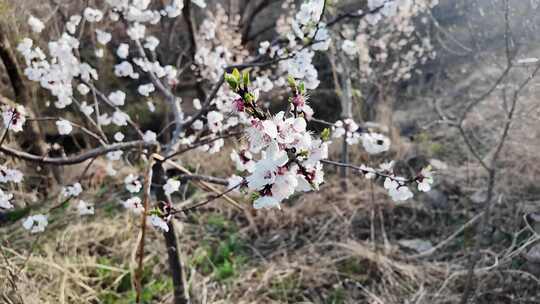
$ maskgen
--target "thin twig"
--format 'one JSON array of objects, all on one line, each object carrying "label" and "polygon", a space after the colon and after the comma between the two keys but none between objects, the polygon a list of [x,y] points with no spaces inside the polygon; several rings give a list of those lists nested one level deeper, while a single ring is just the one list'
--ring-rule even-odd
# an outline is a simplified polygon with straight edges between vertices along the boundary
[{"label": "thin twig", "polygon": [[145,240],[146,230],[146,221],[150,203],[150,193],[152,178],[152,168],[154,163],[154,159],[150,158],[147,167],[144,183],[144,190],[143,205],[144,209],[141,213],[141,237],[138,248],[138,264],[134,280],[135,280],[136,294],[136,303],[141,303],[142,285],[142,281],[144,253]]}]

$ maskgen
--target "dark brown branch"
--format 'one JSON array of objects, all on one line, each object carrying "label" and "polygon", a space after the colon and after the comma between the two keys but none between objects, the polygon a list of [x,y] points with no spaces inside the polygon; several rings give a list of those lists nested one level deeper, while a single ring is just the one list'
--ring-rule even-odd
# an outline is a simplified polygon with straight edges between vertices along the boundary
[{"label": "dark brown branch", "polygon": [[264,9],[270,5],[272,1],[268,0],[262,0],[249,14],[246,18],[247,19],[243,22],[242,35],[242,44],[245,44],[248,40],[249,34],[253,25],[253,23],[257,15],[261,13]]},{"label": "dark brown branch", "polygon": [[44,164],[48,164],[60,166],[63,165],[74,165],[96,157],[101,156],[113,151],[134,149],[135,148],[148,148],[158,146],[159,142],[147,142],[140,140],[138,141],[134,141],[112,144],[112,145],[96,148],[73,156],[65,157],[54,157],[42,156],[20,151],[10,147],[0,147],[0,150],[6,154],[23,160]]},{"label": "dark brown branch", "polygon": [[224,191],[218,194],[212,196],[208,199],[204,201],[185,208],[177,210],[172,210],[171,214],[183,213],[187,213],[193,210],[208,204],[220,198],[233,191],[243,185],[241,183]]},{"label": "dark brown branch", "polygon": [[[195,29],[192,18],[191,13],[191,0],[184,0],[184,6],[182,10],[182,14],[187,27],[188,33],[188,38],[190,43],[189,52],[189,56],[192,62],[195,62],[195,57],[197,50],[196,36]],[[205,100],[205,93],[200,81],[197,81],[196,85],[197,95],[200,100]],[[199,79],[200,77],[200,73],[199,69],[195,69],[194,72],[196,74],[196,78]]]},{"label": "dark brown branch", "polygon": [[[174,304],[185,304],[189,302],[185,295],[185,290],[183,270],[183,266],[180,257],[178,244],[175,231],[175,227],[173,221],[173,217],[167,222],[168,230],[163,232],[168,256],[169,268],[173,283],[174,293]],[[163,185],[166,179],[162,161],[158,161],[154,166],[154,180],[153,182],[159,185]],[[157,201],[164,202],[160,204],[160,210],[164,211],[167,205],[171,205],[168,197],[164,192],[163,187],[155,187]]]},{"label": "dark brown branch", "polygon": [[228,181],[226,179],[210,176],[191,174],[189,175],[185,174],[180,176],[180,179],[185,181],[190,180],[204,181],[206,182],[225,186],[228,185]]}]

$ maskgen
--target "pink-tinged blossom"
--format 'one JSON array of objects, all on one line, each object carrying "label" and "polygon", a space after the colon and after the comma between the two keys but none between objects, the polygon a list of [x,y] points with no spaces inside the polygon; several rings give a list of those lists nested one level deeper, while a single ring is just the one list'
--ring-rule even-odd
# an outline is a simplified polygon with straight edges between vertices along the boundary
[{"label": "pink-tinged blossom", "polygon": [[129,210],[135,214],[140,214],[144,211],[144,207],[140,198],[138,197],[132,197],[122,202],[122,204],[125,208]]},{"label": "pink-tinged blossom", "polygon": [[341,120],[336,122],[333,127],[333,138],[340,138],[344,136],[346,141],[348,145],[353,145],[358,143],[360,139],[360,134],[356,132],[360,127],[351,119],[346,119],[342,121]]},{"label": "pink-tinged blossom", "polygon": [[407,186],[403,185],[404,179],[399,177],[393,177],[387,177],[384,182],[384,188],[388,190],[389,194],[394,201],[398,202],[407,200],[413,197],[413,194]]},{"label": "pink-tinged blossom", "polygon": [[423,192],[427,192],[431,190],[431,186],[434,182],[433,176],[433,172],[431,170],[430,166],[427,167],[422,169],[417,179],[418,186],[418,190]]},{"label": "pink-tinged blossom", "polygon": [[363,133],[361,137],[363,146],[366,151],[370,154],[378,154],[389,150],[390,144],[390,139],[385,136],[381,134],[375,133]]},{"label": "pink-tinged blossom", "polygon": [[210,111],[207,115],[208,127],[212,132],[216,133],[220,131],[221,131],[223,124],[222,124],[224,116],[220,112],[214,111]]},{"label": "pink-tinged blossom", "polygon": [[142,185],[141,183],[135,175],[131,174],[129,174],[129,175],[125,177],[124,182],[126,189],[131,193],[138,193],[142,189]]},{"label": "pink-tinged blossom", "polygon": [[239,172],[247,171],[251,173],[254,171],[255,167],[255,161],[253,160],[253,156],[249,151],[245,150],[241,150],[240,152],[235,152],[237,151],[233,150],[230,155],[231,159],[234,163],[236,167],[236,170],[241,171]]},{"label": "pink-tinged blossom", "polygon": [[262,190],[266,185],[270,185],[274,183],[280,167],[285,165],[287,163],[288,159],[287,153],[284,151],[279,149],[277,143],[272,143],[266,150],[263,158],[256,163],[255,169],[252,175],[248,176],[246,179],[248,183],[248,187],[253,190]]},{"label": "pink-tinged blossom", "polygon": [[9,129],[16,133],[21,132],[26,121],[26,113],[25,108],[19,105],[15,108],[10,108],[7,110],[3,112],[3,118],[4,126]]},{"label": "pink-tinged blossom", "polygon": [[242,112],[246,109],[245,108],[244,100],[240,97],[233,99],[233,109],[237,112]]}]

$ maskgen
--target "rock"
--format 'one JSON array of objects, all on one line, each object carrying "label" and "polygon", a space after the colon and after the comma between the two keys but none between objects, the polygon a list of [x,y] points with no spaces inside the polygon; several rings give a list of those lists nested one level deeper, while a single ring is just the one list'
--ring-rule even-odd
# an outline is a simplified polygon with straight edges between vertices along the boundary
[{"label": "rock", "polygon": [[484,204],[487,198],[487,191],[483,190],[478,190],[470,196],[470,199],[473,203],[478,204]]},{"label": "rock", "polygon": [[527,270],[532,274],[536,276],[540,276],[540,244],[537,244],[531,248],[525,255],[526,261],[527,259],[526,266]]},{"label": "rock", "polygon": [[429,162],[433,168],[434,170],[439,171],[444,171],[448,170],[448,165],[444,162],[440,160],[436,159],[430,159]]},{"label": "rock", "polygon": [[525,256],[528,262],[530,262],[540,264],[540,244],[536,244],[535,246],[531,247]]},{"label": "rock", "polygon": [[448,195],[441,191],[436,189],[432,189],[432,190],[425,193],[424,194],[425,201],[431,206],[436,209],[446,209],[450,206],[448,205],[449,201]]},{"label": "rock", "polygon": [[426,240],[416,239],[412,239],[410,240],[400,240],[399,239],[398,244],[405,248],[413,250],[419,253],[424,252],[433,248],[433,246],[431,242]]}]

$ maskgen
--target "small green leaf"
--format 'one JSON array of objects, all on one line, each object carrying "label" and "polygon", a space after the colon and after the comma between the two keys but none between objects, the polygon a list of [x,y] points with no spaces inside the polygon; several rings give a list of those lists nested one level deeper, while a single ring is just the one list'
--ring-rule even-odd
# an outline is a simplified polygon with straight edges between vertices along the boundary
[{"label": "small green leaf", "polygon": [[225,81],[229,84],[230,88],[235,91],[238,89],[238,82],[234,76],[234,75],[227,73],[226,73],[224,77]]},{"label": "small green leaf", "polygon": [[241,75],[238,69],[236,68],[235,67],[232,73],[232,74],[234,77],[237,83],[240,83],[240,79]]},{"label": "small green leaf", "polygon": [[330,137],[330,133],[331,133],[329,128],[325,128],[322,132],[321,135],[321,139],[324,141],[328,141]]},{"label": "small green leaf", "polygon": [[258,199],[259,197],[260,199],[260,194],[258,192],[254,192],[251,194],[251,198],[253,202],[254,201]]},{"label": "small green leaf", "polygon": [[248,92],[244,94],[243,98],[245,102],[249,104],[250,103],[254,100],[254,97],[252,93]]},{"label": "small green leaf", "polygon": [[249,73],[248,71],[244,71],[243,74],[243,81],[244,89],[247,89],[248,85],[249,87],[250,82]]},{"label": "small green leaf", "polygon": [[296,89],[296,83],[295,79],[291,76],[289,75],[287,79],[289,85],[294,92]]}]

